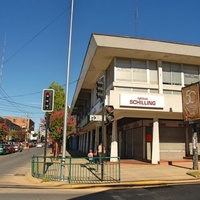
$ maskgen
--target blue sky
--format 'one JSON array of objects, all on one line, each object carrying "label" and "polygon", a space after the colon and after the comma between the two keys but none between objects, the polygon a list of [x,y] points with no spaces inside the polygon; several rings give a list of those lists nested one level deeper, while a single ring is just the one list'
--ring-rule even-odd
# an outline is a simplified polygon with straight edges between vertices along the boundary
[{"label": "blue sky", "polygon": [[[4,66],[1,65],[2,74],[0,77],[0,116],[8,116],[29,117],[35,122],[37,130],[41,118],[45,115],[41,110],[42,94],[42,90],[49,87],[53,80],[61,85],[65,88],[68,50],[69,31],[71,0],[0,0],[0,62],[2,65],[2,54],[4,41],[6,36],[6,45],[4,55]],[[70,106],[85,55],[90,37],[92,33],[108,34],[143,38],[200,45],[200,0],[97,0],[74,0],[74,9],[70,71],[69,86],[69,95],[68,102]],[[137,23],[136,24],[135,11],[137,7],[138,13]]]}]

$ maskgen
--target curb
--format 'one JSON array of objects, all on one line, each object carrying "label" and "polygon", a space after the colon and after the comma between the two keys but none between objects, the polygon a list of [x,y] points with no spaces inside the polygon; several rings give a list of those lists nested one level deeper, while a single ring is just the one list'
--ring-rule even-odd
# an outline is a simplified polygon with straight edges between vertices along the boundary
[{"label": "curb", "polygon": [[56,187],[72,189],[78,189],[97,188],[106,188],[125,187],[129,187],[148,186],[169,185],[184,184],[196,183],[200,183],[200,179],[199,178],[195,179],[175,180],[151,180],[135,181],[125,182],[115,183],[103,184],[105,183],[93,184],[71,184],[59,182],[42,182],[42,180],[40,179],[35,178],[30,175],[26,177],[32,182],[36,184],[40,184],[40,187]]}]

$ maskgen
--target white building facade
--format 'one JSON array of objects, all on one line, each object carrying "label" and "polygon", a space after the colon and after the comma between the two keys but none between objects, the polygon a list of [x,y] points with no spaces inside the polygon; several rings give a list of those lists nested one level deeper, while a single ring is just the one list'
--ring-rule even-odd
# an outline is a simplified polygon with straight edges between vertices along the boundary
[{"label": "white building facade", "polygon": [[[135,38],[107,35],[93,34],[90,40],[71,106],[72,114],[77,115],[78,123],[77,127],[78,143],[78,148],[80,151],[87,152],[91,149],[95,152],[98,144],[102,141],[106,149],[106,155],[112,157],[119,156],[122,158],[128,158],[144,160],[148,160],[153,164],[157,164],[162,160],[179,160],[186,156],[192,155],[192,131],[190,125],[183,122],[182,109],[182,101],[181,88],[196,82],[200,81],[200,46],[190,45]],[[89,115],[101,115],[102,107],[100,100],[96,96],[96,83],[103,74],[105,76],[106,94],[105,105],[112,105],[114,108],[114,123],[104,127],[103,136],[102,131],[101,122],[91,121]]]}]

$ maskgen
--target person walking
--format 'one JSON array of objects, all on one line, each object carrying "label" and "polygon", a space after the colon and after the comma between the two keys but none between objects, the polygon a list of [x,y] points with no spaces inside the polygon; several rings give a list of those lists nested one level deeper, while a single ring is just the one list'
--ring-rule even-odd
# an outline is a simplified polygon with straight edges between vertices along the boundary
[{"label": "person walking", "polygon": [[101,147],[103,146],[101,142],[98,146],[98,152],[99,162],[102,163],[102,157],[104,157],[106,152],[105,147]]}]

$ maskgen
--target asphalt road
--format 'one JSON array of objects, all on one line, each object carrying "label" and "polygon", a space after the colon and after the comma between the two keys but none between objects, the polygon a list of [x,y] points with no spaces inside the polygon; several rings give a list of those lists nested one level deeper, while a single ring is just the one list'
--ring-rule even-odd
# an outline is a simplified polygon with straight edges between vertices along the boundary
[{"label": "asphalt road", "polygon": [[31,188],[0,188],[0,200],[59,200],[103,200],[161,200],[189,200],[193,199],[197,200],[200,199],[200,184],[188,184],[186,185],[180,185],[166,186],[152,187],[124,188],[120,188],[114,189],[104,188],[76,189],[44,188],[39,189]]},{"label": "asphalt road", "polygon": [[34,148],[36,147],[26,150],[21,151],[23,152],[18,152],[10,154],[4,155],[0,155],[0,177],[2,176],[15,174],[20,172],[20,174],[23,167],[22,175],[25,174],[30,171],[31,163],[31,157],[34,155],[43,155],[44,148]]},{"label": "asphalt road", "polygon": [[125,188],[127,187],[119,188],[102,188],[72,189],[60,188],[51,186],[47,187],[42,187],[35,185],[35,186],[15,184],[12,183],[12,179],[13,177],[26,175],[30,171],[31,165],[31,159],[32,155],[43,155],[44,148],[32,148],[28,150],[24,150],[23,152],[0,156],[0,200],[66,200],[108,200],[139,200],[183,200],[200,199],[200,184],[171,185],[160,186],[154,187],[135,187]]}]

